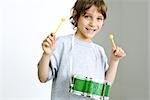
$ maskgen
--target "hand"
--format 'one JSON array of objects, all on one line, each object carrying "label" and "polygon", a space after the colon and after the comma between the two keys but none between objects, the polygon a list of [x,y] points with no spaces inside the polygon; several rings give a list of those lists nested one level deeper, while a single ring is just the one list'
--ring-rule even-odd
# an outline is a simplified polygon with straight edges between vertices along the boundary
[{"label": "hand", "polygon": [[42,50],[43,48],[44,53],[50,55],[52,53],[56,46],[56,37],[54,33],[51,33],[51,34],[47,36],[47,38],[43,41],[42,46]]},{"label": "hand", "polygon": [[126,55],[126,54],[122,48],[118,47],[114,48],[112,48],[112,52],[111,59],[116,61],[121,59],[125,57]]}]

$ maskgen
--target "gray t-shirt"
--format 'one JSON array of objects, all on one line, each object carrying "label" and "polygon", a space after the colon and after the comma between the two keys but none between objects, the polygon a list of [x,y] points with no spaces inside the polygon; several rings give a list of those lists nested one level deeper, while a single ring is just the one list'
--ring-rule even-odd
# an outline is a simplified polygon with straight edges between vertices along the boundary
[{"label": "gray t-shirt", "polygon": [[84,76],[91,78],[100,82],[104,82],[105,77],[105,73],[108,68],[107,59],[104,49],[100,46],[92,42],[91,43],[87,43],[78,39],[73,36],[75,35],[69,34],[71,35],[62,36],[58,38],[57,39],[56,45],[56,49],[55,49],[52,57],[51,58],[50,68],[49,73],[49,80],[53,78],[51,100],[93,100],[87,97],[78,96],[74,94],[69,93],[69,89],[70,81],[71,76],[75,74],[77,75]]}]

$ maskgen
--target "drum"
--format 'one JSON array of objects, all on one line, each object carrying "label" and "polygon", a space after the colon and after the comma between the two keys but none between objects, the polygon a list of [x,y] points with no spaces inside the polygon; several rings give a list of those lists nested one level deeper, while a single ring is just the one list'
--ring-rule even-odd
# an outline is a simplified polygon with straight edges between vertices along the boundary
[{"label": "drum", "polygon": [[110,88],[110,84],[106,82],[104,83],[100,83],[92,80],[92,78],[85,77],[81,77],[76,75],[73,75],[72,80],[70,87],[70,90],[69,91],[74,94],[86,97],[92,98],[96,100],[109,100],[109,94]]}]

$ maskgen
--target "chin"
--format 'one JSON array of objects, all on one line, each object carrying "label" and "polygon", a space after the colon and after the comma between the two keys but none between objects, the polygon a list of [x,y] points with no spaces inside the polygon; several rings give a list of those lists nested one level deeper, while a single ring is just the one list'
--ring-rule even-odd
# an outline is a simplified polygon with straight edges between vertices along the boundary
[{"label": "chin", "polygon": [[92,39],[95,35],[96,34],[91,34],[86,37]]}]

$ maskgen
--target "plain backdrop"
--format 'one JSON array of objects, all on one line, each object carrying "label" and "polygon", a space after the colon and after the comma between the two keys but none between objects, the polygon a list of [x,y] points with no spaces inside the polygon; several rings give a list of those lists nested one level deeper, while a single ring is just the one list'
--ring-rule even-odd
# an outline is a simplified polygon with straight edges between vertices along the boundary
[{"label": "plain backdrop", "polygon": [[[51,32],[55,31],[56,28],[62,16],[66,17],[65,22],[58,32],[58,36],[62,35],[71,34],[74,32],[70,23],[69,20],[71,9],[75,1],[76,0],[11,0],[1,0],[0,3],[0,100],[50,100],[51,85],[51,81],[44,83],[40,83],[37,76],[37,64],[41,56],[42,52],[41,44],[44,38]],[[110,96],[110,100],[150,100],[149,95],[150,86],[149,82],[150,78],[150,62],[149,64],[150,56],[150,34],[150,19],[149,21],[150,13],[150,4],[149,0],[106,0],[108,4],[108,17],[101,32],[96,36],[93,40],[104,47],[109,58],[111,47],[111,43],[108,37],[108,33],[112,32],[115,36],[115,40],[118,45],[124,48],[127,54],[126,58],[120,62],[118,70],[116,79],[112,88]]]}]

